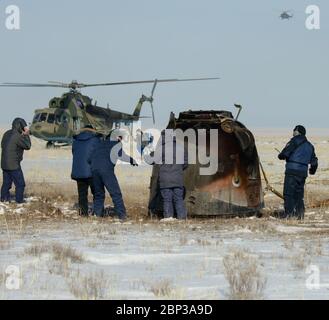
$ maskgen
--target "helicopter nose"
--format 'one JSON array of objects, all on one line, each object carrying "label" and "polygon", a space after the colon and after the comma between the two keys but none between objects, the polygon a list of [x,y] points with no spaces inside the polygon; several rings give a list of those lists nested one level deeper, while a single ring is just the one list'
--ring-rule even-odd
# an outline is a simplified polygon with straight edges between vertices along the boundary
[{"label": "helicopter nose", "polygon": [[30,134],[33,136],[37,136],[40,131],[42,128],[43,127],[39,124],[32,124],[30,127]]}]

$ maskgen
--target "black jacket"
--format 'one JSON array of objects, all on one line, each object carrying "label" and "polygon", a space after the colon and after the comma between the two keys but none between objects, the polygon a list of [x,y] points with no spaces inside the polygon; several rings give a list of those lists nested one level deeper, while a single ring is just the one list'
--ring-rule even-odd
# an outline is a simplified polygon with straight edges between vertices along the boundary
[{"label": "black jacket", "polygon": [[30,137],[22,134],[23,129],[27,126],[26,122],[23,119],[17,118],[12,122],[12,129],[6,132],[3,136],[1,144],[2,151],[1,158],[1,166],[2,170],[6,170],[11,171],[20,169],[20,164],[23,159],[24,150],[30,150],[31,146],[31,142]]},{"label": "black jacket", "polygon": [[307,177],[308,173],[308,168],[311,175],[316,173],[318,166],[318,160],[315,153],[314,147],[307,139],[304,135],[299,135],[292,138],[286,146],[278,156],[279,160],[286,160],[286,174],[299,175],[297,176]]}]

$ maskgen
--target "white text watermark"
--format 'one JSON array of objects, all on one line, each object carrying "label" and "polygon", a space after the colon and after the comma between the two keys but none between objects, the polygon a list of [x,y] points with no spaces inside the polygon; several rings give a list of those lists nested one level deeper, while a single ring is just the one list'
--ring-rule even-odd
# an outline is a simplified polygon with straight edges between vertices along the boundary
[{"label": "white text watermark", "polygon": [[4,25],[7,30],[12,31],[17,31],[21,29],[21,12],[19,6],[13,4],[5,7],[5,20]]}]

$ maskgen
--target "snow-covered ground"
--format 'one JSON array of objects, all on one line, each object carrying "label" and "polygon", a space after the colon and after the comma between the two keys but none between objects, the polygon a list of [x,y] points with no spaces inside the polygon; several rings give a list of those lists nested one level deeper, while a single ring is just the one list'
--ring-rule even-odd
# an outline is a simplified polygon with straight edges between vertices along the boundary
[{"label": "snow-covered ground", "polygon": [[[75,185],[70,179],[71,154],[69,148],[61,150],[45,150],[42,142],[34,140],[34,149],[25,155],[24,166],[27,183],[28,202],[22,206],[0,204],[0,299],[177,299],[232,299],[232,283],[229,278],[235,272],[241,279],[256,286],[259,290],[250,298],[277,299],[329,299],[329,203],[318,206],[314,205],[318,201],[328,199],[329,164],[328,159],[329,137],[321,135],[312,137],[320,159],[319,173],[308,180],[306,191],[307,214],[304,222],[283,221],[270,217],[237,219],[191,219],[186,222],[162,223],[146,218],[146,212],[150,167],[133,168],[126,166],[117,168],[118,174],[131,220],[123,224],[112,219],[78,218],[75,208]],[[270,180],[276,188],[282,189],[284,164],[276,159],[275,148],[283,148],[288,136],[268,136],[260,133],[256,138],[259,152]],[[267,193],[265,199],[269,211],[282,207],[282,201]],[[249,269],[247,275],[242,272]]]},{"label": "snow-covered ground", "polygon": [[[0,270],[5,272],[8,266],[16,266],[20,273],[18,290],[8,290],[5,283],[9,275],[4,274],[0,290],[0,299],[63,299],[86,298],[131,299],[228,299],[230,291],[223,263],[223,258],[235,251],[240,251],[254,258],[255,266],[266,280],[265,289],[261,298],[270,299],[329,299],[329,221],[319,214],[309,214],[305,222],[300,224],[280,221],[272,218],[266,219],[251,218],[247,219],[215,220],[191,220],[185,223],[160,223],[156,221],[135,221],[122,224],[113,220],[77,219],[70,210],[63,210],[61,215],[47,218],[43,217],[24,218],[24,208],[19,216],[7,218],[7,226],[4,226],[4,216],[0,217],[2,224],[0,236]],[[311,265],[318,267],[320,274],[320,289],[313,290],[307,285],[309,276],[315,274],[306,273]],[[75,253],[56,257],[52,247],[56,245],[64,249],[70,247]],[[87,279],[92,282],[91,287],[82,287]],[[80,258],[75,262],[76,254]],[[75,286],[79,287],[77,292]]]}]

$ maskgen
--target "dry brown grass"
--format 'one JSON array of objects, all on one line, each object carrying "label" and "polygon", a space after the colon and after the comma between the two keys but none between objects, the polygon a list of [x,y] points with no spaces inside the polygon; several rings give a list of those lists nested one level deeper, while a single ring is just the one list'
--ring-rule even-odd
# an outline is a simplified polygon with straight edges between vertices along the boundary
[{"label": "dry brown grass", "polygon": [[103,271],[99,272],[91,273],[87,275],[83,275],[79,272],[75,273],[72,273],[70,277],[68,277],[66,281],[70,291],[74,296],[76,298],[82,300],[94,300],[105,299],[110,297],[113,289],[111,286],[111,282],[106,278]]},{"label": "dry brown grass", "polygon": [[319,200],[314,199],[314,200],[311,201],[308,206],[310,208],[325,208],[329,207],[329,199]]},{"label": "dry brown grass", "polygon": [[30,255],[36,257],[40,257],[44,254],[47,253],[51,253],[51,249],[49,245],[41,244],[33,244],[33,245],[25,249],[24,252],[26,255]]},{"label": "dry brown grass", "polygon": [[56,209],[52,204],[53,202],[46,198],[41,198],[36,201],[31,202],[27,207],[30,214],[33,213],[45,213],[43,214],[53,213]]},{"label": "dry brown grass", "polygon": [[51,274],[59,275],[64,277],[65,278],[69,277],[71,273],[71,264],[70,260],[66,259],[61,260],[57,260],[53,258],[51,260],[47,262],[48,272]]},{"label": "dry brown grass", "polygon": [[8,250],[12,245],[12,243],[8,240],[0,240],[0,250]]},{"label": "dry brown grass", "polygon": [[305,270],[307,266],[311,263],[311,260],[309,256],[303,251],[302,251],[292,256],[292,266],[297,270]]},{"label": "dry brown grass", "polygon": [[30,247],[25,249],[24,253],[30,255],[37,257],[41,257],[44,253],[52,254],[53,259],[56,261],[60,261],[65,262],[69,261],[71,263],[82,263],[85,261],[83,255],[79,252],[70,246],[65,246],[61,244],[55,243],[50,245],[42,244],[35,244]]},{"label": "dry brown grass", "polygon": [[210,246],[212,244],[209,240],[201,238],[198,238],[197,241],[198,244],[203,247]]},{"label": "dry brown grass", "polygon": [[262,273],[259,267],[259,261],[248,253],[239,249],[234,249],[232,253],[224,257],[223,261],[224,269],[224,273],[227,280],[230,286],[229,298],[233,300],[249,300],[264,299],[263,294],[265,287],[266,283],[266,279]]},{"label": "dry brown grass", "polygon": [[283,245],[283,247],[287,249],[287,250],[291,250],[294,249],[294,240],[290,238],[286,237],[284,240]]},{"label": "dry brown grass", "polygon": [[258,232],[268,234],[274,234],[277,232],[274,225],[267,219],[254,219],[256,220],[251,220],[247,223],[247,227],[250,231],[254,232]]},{"label": "dry brown grass", "polygon": [[188,244],[188,239],[186,235],[182,235],[184,236],[181,236],[179,240],[179,244],[182,246],[184,246]]},{"label": "dry brown grass", "polygon": [[168,279],[162,279],[158,281],[151,284],[149,290],[157,297],[170,297],[174,290],[174,287],[172,281]]},{"label": "dry brown grass", "polygon": [[53,244],[52,247],[52,251],[54,259],[58,261],[69,261],[73,263],[83,263],[85,260],[82,254],[75,249],[70,246],[66,246],[59,244]]},{"label": "dry brown grass", "polygon": [[296,254],[292,255],[291,260],[293,268],[297,270],[305,270],[307,266],[311,264],[312,259],[317,256],[322,256],[323,254],[323,246],[322,242],[319,238],[317,241],[309,241],[303,242],[298,251]]},{"label": "dry brown grass", "polygon": [[5,281],[6,278],[3,270],[2,269],[1,267],[0,269],[0,288],[4,285]]}]

